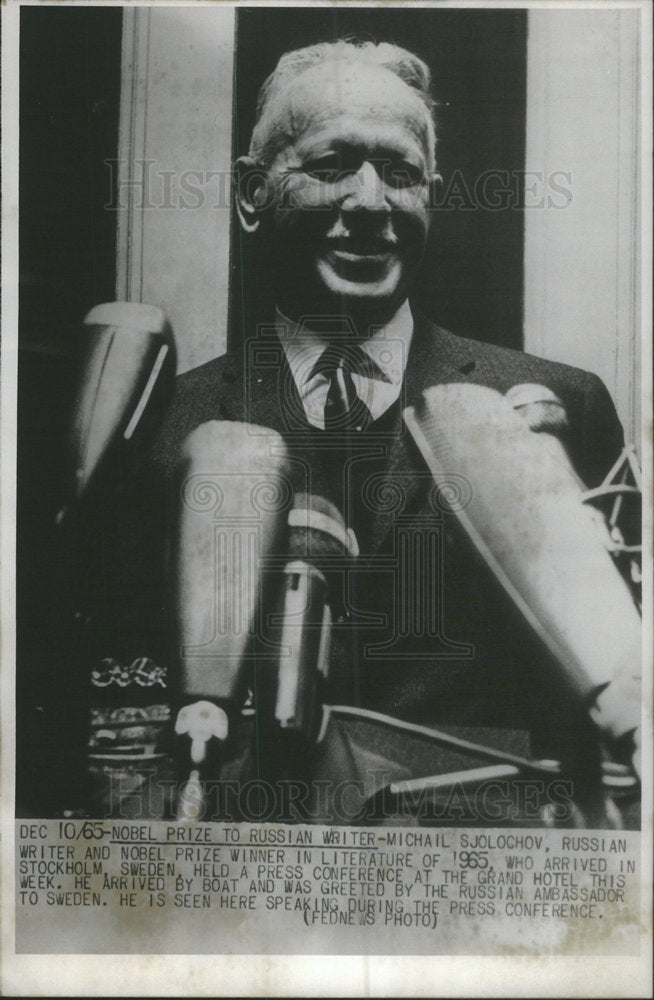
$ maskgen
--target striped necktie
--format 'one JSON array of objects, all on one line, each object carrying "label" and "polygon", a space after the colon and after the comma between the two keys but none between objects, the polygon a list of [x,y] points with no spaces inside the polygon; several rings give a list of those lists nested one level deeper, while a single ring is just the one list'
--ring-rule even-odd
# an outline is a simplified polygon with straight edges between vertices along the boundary
[{"label": "striped necktie", "polygon": [[329,384],[324,413],[324,425],[326,431],[338,431],[346,429],[363,430],[372,422],[372,416],[364,401],[358,396],[352,376],[353,372],[372,378],[386,380],[385,376],[369,356],[359,346],[349,344],[328,347],[321,355],[313,369],[312,375],[320,372],[327,377]]}]

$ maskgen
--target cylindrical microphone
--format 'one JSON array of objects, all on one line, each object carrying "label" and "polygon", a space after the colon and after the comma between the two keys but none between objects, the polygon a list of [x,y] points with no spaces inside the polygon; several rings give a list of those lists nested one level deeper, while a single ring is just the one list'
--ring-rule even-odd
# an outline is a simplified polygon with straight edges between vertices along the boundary
[{"label": "cylindrical microphone", "polygon": [[278,670],[269,678],[275,723],[281,729],[311,740],[316,739],[320,726],[320,687],[328,675],[333,603],[336,599],[335,581],[342,578],[348,562],[358,551],[356,539],[351,529],[347,529],[340,513],[332,503],[323,497],[299,493],[289,514],[288,562],[285,567],[281,603],[281,625]]},{"label": "cylindrical microphone", "polygon": [[564,405],[557,395],[546,386],[532,383],[523,383],[511,387],[506,394],[506,398],[515,410],[525,421],[528,427],[535,433],[544,433],[543,446],[550,448],[553,455],[566,464],[571,474],[583,490],[582,480],[578,477],[569,457],[566,445],[569,433],[569,422]]},{"label": "cylindrical microphone", "polygon": [[[569,422],[564,405],[557,395],[546,386],[532,383],[524,383],[513,386],[506,394],[506,398],[520,417],[524,420],[531,431],[542,435],[541,444],[550,451],[553,458],[563,464],[582,492],[587,488],[574,469],[567,447],[569,432]],[[585,503],[584,508],[599,534],[602,542],[609,552],[613,552],[616,547],[602,512],[596,507]]]},{"label": "cylindrical microphone", "polygon": [[286,446],[277,431],[238,422],[211,422],[199,426],[189,435],[183,447],[178,469],[179,513],[174,572],[178,654],[178,690],[182,701],[211,700],[229,711],[239,707],[247,688],[248,673],[261,659],[273,656],[276,648],[264,631],[265,592],[276,580],[269,567],[271,557],[283,554],[287,515],[292,498]]},{"label": "cylindrical microphone", "polygon": [[177,810],[178,820],[187,821],[199,818],[204,807],[204,779],[220,745],[229,737],[231,720],[245,700],[248,682],[256,670],[270,671],[276,647],[265,634],[264,609],[269,602],[268,591],[279,585],[279,575],[269,565],[284,550],[287,508],[292,500],[287,450],[282,438],[273,430],[243,423],[212,421],[197,427],[184,442],[178,466],[179,514],[174,559],[178,700],[183,703],[175,722],[178,773],[187,775],[180,788]]},{"label": "cylindrical microphone", "polygon": [[626,586],[611,559],[583,505],[583,495],[577,477],[551,448],[547,435],[534,434],[503,397],[493,390],[470,384],[452,384],[428,388],[419,407],[404,410],[405,421],[437,483],[447,484],[447,473],[463,474],[470,484],[468,505],[455,513],[475,546],[538,636],[559,662],[563,678],[586,704],[595,706],[590,713],[607,738],[617,740],[631,733],[640,725],[640,618]]},{"label": "cylindrical microphone", "polygon": [[[149,451],[172,390],[175,363],[172,335],[163,311],[156,306],[114,301],[94,307],[85,318],[80,339],[80,371],[67,438],[61,497],[58,501],[51,564],[51,643],[61,661],[62,686],[76,693],[67,703],[66,727],[75,742],[75,757],[85,764],[91,703],[91,668],[108,655],[126,663],[144,655],[158,659],[166,652],[158,625],[163,600],[158,588],[163,576],[164,531],[159,516],[159,479],[149,460]],[[67,779],[71,786],[79,781],[76,775]]]},{"label": "cylindrical microphone", "polygon": [[134,439],[140,429],[146,423],[152,400],[166,385],[171,390],[174,373],[174,354],[171,332],[164,312],[155,306],[129,302],[113,302],[95,306],[86,317],[83,324],[88,333],[69,446],[71,477],[66,504],[57,518],[60,522],[68,509],[78,504],[114,451]]},{"label": "cylindrical microphone", "polygon": [[[583,492],[584,508],[595,527],[603,544],[614,560],[619,571],[627,583],[636,605],[640,609],[642,602],[640,587],[642,580],[641,564],[642,552],[639,528],[640,514],[635,516],[635,510],[640,511],[640,502],[636,508],[631,504],[622,506],[626,497],[639,497],[641,492],[638,466],[633,449],[627,448],[599,487],[588,490],[575,471],[568,449],[569,425],[566,411],[562,401],[548,388],[539,384],[526,383],[513,386],[505,396],[534,433],[542,434],[542,443],[551,450],[553,456],[565,465]],[[632,473],[634,485],[628,485],[626,480],[627,465]],[[618,468],[625,470],[619,481]],[[623,532],[623,526],[629,540],[628,545]],[[606,511],[607,500],[612,509]]]}]

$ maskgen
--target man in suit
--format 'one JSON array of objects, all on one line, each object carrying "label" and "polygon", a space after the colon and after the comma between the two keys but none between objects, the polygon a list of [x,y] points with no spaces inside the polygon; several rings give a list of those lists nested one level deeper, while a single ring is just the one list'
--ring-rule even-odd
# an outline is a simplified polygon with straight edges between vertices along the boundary
[{"label": "man in suit", "polygon": [[[584,707],[573,703],[553,679],[546,653],[473,551],[454,517],[435,502],[431,477],[401,418],[405,406],[418,403],[426,387],[467,382],[505,393],[517,384],[534,383],[548,387],[562,401],[569,423],[568,451],[586,485],[598,485],[621,451],[622,431],[609,395],[596,376],[510,350],[462,339],[439,327],[413,307],[408,296],[424,254],[436,182],[436,139],[428,69],[417,57],[393,45],[339,41],[287,53],[262,88],[249,154],[239,160],[238,212],[244,236],[257,246],[271,273],[277,299],[275,317],[260,316],[235,350],[180,377],[159,453],[172,466],[182,441],[195,427],[209,420],[241,421],[275,429],[284,437],[300,474],[294,488],[330,499],[356,534],[360,553],[342,613],[334,624],[327,701],[384,714],[412,724],[446,727],[451,734],[521,755],[558,755],[576,782],[575,796],[583,798],[597,764],[593,726]],[[333,717],[323,741],[286,765],[286,776],[314,784],[294,818],[352,821],[405,808],[379,799],[390,782],[469,767],[484,762],[366,717]],[[431,822],[501,822],[541,820],[543,801],[531,813],[497,788],[485,801],[430,796]],[[221,776],[244,780],[261,771],[249,721],[223,761]],[[288,818],[282,807],[272,815],[245,818]]]}]

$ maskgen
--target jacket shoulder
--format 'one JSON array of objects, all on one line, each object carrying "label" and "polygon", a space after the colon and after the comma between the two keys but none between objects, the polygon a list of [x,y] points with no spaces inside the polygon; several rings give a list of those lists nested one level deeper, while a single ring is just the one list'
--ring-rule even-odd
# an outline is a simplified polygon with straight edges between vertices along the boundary
[{"label": "jacket shoulder", "polygon": [[587,371],[564,363],[547,359],[519,350],[460,336],[434,324],[432,333],[441,343],[445,343],[452,354],[462,356],[469,355],[474,364],[470,371],[475,371],[477,377],[497,382],[498,391],[504,391],[516,384],[516,380],[528,380],[547,379],[549,384],[554,380],[570,390],[584,391],[595,382],[601,382],[598,377]]},{"label": "jacket shoulder", "polygon": [[224,354],[197,367],[188,370],[178,375],[175,381],[175,394],[173,398],[173,403],[177,400],[182,400],[189,392],[208,391],[221,385],[226,370],[229,366],[230,360],[230,355]]},{"label": "jacket shoulder", "polygon": [[572,459],[581,477],[589,487],[598,485],[618,457],[624,443],[623,430],[612,399],[602,380],[595,374],[573,366],[543,358],[521,351],[461,337],[434,325],[433,334],[453,356],[468,357],[467,377],[471,382],[493,388],[503,394],[516,385],[523,383],[541,384],[552,390],[560,399],[564,406],[569,424],[568,444]]},{"label": "jacket shoulder", "polygon": [[201,424],[211,420],[220,420],[222,416],[221,400],[223,395],[224,375],[229,363],[228,355],[224,355],[176,376],[172,397],[160,432],[154,445],[153,454],[155,464],[169,467],[175,462],[182,442],[193,429]]}]

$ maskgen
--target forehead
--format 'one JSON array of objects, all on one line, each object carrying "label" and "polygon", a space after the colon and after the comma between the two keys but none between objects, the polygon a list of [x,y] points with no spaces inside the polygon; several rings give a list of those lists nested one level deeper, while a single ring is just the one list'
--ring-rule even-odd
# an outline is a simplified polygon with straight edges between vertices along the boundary
[{"label": "forehead", "polygon": [[291,82],[276,98],[275,116],[282,126],[284,132],[295,140],[304,140],[322,134],[350,133],[359,130],[369,134],[377,129],[386,134],[390,130],[401,130],[419,142],[425,152],[430,156],[432,143],[429,112],[415,91],[389,70],[379,66],[353,63],[342,60],[333,60],[310,69]]}]

